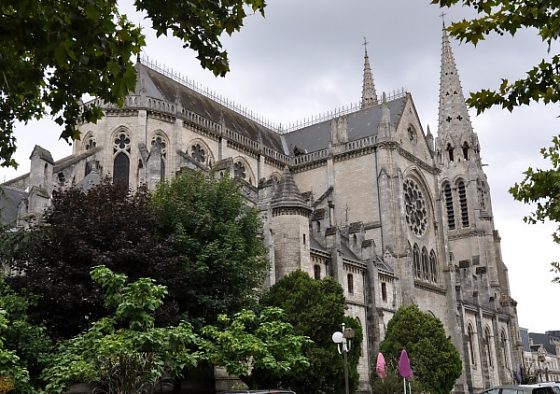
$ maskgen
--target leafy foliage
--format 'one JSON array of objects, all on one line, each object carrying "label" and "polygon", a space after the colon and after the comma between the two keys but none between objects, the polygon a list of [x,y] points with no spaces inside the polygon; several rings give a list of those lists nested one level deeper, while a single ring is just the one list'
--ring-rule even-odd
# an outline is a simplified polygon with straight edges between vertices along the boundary
[{"label": "leafy foliage", "polygon": [[262,244],[257,237],[259,222],[254,211],[245,207],[233,179],[206,180],[202,174],[183,174],[158,189],[150,203],[150,196],[143,190],[131,195],[124,186],[104,183],[84,193],[75,188],[55,195],[51,206],[44,218],[45,225],[27,232],[9,233],[4,240],[11,246],[0,251],[0,258],[11,262],[12,268],[26,272],[26,276],[16,276],[10,279],[16,288],[39,296],[37,303],[30,308],[30,315],[34,321],[43,322],[53,338],[69,338],[81,332],[107,313],[99,289],[90,282],[89,271],[94,266],[103,264],[134,279],[149,277],[168,287],[168,294],[162,307],[157,310],[158,325],[176,324],[182,317],[199,328],[206,324],[215,322],[218,315],[224,313],[230,315],[254,304],[267,267]]},{"label": "leafy foliage", "polygon": [[309,368],[296,368],[280,380],[274,377],[256,370],[253,375],[255,381],[262,387],[286,385],[297,392],[309,393],[313,392],[336,393],[344,392],[344,374],[343,358],[338,352],[336,346],[332,341],[332,334],[336,331],[340,331],[342,322],[356,329],[356,336],[352,342],[352,349],[349,354],[349,376],[351,384],[351,392],[356,389],[358,382],[357,364],[359,359],[362,339],[362,331],[357,321],[344,316],[345,302],[341,285],[331,278],[326,278],[319,281],[311,279],[307,274],[301,271],[296,271],[279,280],[261,299],[261,304],[265,306],[275,306],[284,309],[286,320],[293,325],[296,333],[310,338],[313,342],[305,346],[305,353],[310,363]]},{"label": "leafy foliage", "polygon": [[[147,194],[142,190],[131,196],[123,185],[112,185],[106,182],[84,193],[78,189],[71,189],[54,195],[51,206],[44,216],[44,225],[33,228],[29,231],[9,234],[11,247],[0,252],[5,261],[10,261],[13,269],[25,272],[25,276],[15,276],[9,279],[17,289],[38,295],[37,303],[31,306],[29,312],[32,320],[44,323],[53,338],[69,338],[81,332],[106,313],[100,291],[91,281],[89,271],[93,266],[104,264],[135,279],[141,277],[153,277],[165,283],[166,275],[171,276],[173,260],[168,258],[166,246],[156,234],[155,218],[150,208]],[[175,314],[171,304],[169,314]]]},{"label": "leafy foliage", "polygon": [[126,275],[113,273],[108,267],[100,266],[92,269],[91,276],[105,290],[105,304],[114,314],[100,319],[85,333],[62,343],[58,352],[51,361],[51,366],[44,371],[44,377],[47,382],[46,393],[61,393],[68,384],[80,382],[88,382],[110,394],[115,393],[129,394],[148,393],[163,375],[178,376],[185,367],[194,367],[202,355],[196,350],[199,341],[190,324],[183,322],[174,327],[155,328],[154,312],[162,303],[167,289],[148,278],[141,278],[135,282],[128,284]]},{"label": "leafy foliage", "polygon": [[13,390],[19,390],[25,393],[30,392],[29,379],[29,372],[21,365],[21,361],[20,359],[14,350],[10,350],[5,348],[2,332],[8,327],[8,321],[6,317],[6,311],[0,308],[0,389],[4,392],[9,392]]},{"label": "leafy foliage", "polygon": [[17,363],[21,369],[26,371],[25,379],[22,382],[21,377],[17,379],[18,383],[17,391],[26,392],[31,390],[32,386],[38,387],[40,383],[38,379],[41,371],[45,364],[45,355],[49,353],[52,348],[52,344],[46,335],[43,328],[32,324],[28,321],[27,312],[29,305],[32,301],[19,296],[12,291],[2,277],[0,277],[0,311],[2,309],[3,323],[0,327],[0,341],[5,350],[9,350],[12,354],[11,359],[17,358]]},{"label": "leafy foliage", "polygon": [[[12,156],[16,148],[16,141],[13,135],[14,123],[18,121],[24,122],[51,114],[59,125],[64,126],[61,137],[69,141],[80,137],[76,126],[81,122],[94,122],[102,116],[101,108],[94,106],[81,106],[80,100],[86,93],[121,106],[127,93],[133,89],[136,79],[132,59],[146,45],[141,30],[120,13],[115,0],[69,0],[62,2],[54,0],[8,0],[0,2],[0,131],[0,166],[17,166]],[[217,75],[225,75],[229,68],[227,54],[222,48],[220,37],[224,32],[230,34],[240,29],[248,11],[264,13],[265,0],[228,0],[217,2],[209,0],[183,1],[135,0],[136,9],[147,12],[158,35],[172,34],[182,40],[185,46],[196,51],[202,66],[211,70]]]},{"label": "leafy foliage", "polygon": [[264,372],[278,380],[291,371],[305,369],[310,365],[303,353],[303,347],[312,342],[307,337],[294,334],[293,325],[283,321],[283,312],[280,308],[268,307],[258,314],[249,310],[244,310],[238,313],[231,319],[224,315],[220,315],[218,323],[221,327],[208,326],[203,329],[203,335],[209,339],[205,343],[205,352],[213,365],[225,367],[228,372],[242,377],[244,381],[255,388],[252,376],[253,371]]},{"label": "leafy foliage", "polygon": [[221,179],[206,176],[200,172],[186,171],[167,183],[160,184],[152,196],[152,204],[156,214],[158,230],[178,258],[178,268],[174,270],[175,282],[168,284],[171,292],[177,295],[178,311],[186,314],[187,320],[204,324],[214,323],[219,314],[231,314],[254,305],[263,283],[268,264],[265,258],[262,242],[258,237],[260,223],[254,210],[245,206],[235,181],[227,176]]},{"label": "leafy foliage", "polygon": [[385,338],[380,345],[380,350],[386,357],[390,365],[397,365],[402,349],[406,349],[411,361],[412,368],[422,390],[431,393],[450,393],[456,380],[461,375],[462,367],[459,353],[445,333],[442,323],[432,315],[420,311],[416,305],[399,308],[388,324]]},{"label": "leafy foliage", "polygon": [[[556,243],[560,243],[560,139],[558,136],[554,136],[551,147],[541,149],[542,156],[550,161],[551,168],[546,170],[529,168],[525,173],[525,179],[520,183],[516,183],[510,190],[515,199],[527,203],[536,203],[536,210],[524,218],[525,222],[532,224],[548,220],[559,223],[557,229],[553,234],[553,238]],[[560,262],[552,262],[552,270],[558,274],[552,281],[560,283]]]}]

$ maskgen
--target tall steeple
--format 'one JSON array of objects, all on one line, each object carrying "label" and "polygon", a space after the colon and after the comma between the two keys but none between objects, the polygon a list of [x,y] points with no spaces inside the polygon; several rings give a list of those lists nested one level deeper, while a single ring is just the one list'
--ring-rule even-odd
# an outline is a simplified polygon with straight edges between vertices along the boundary
[{"label": "tall steeple", "polygon": [[450,133],[455,135],[467,133],[472,133],[472,127],[455,62],[447,31],[444,24],[443,28],[441,64],[439,109],[438,136],[442,137]]},{"label": "tall steeple", "polygon": [[364,61],[363,87],[362,93],[362,97],[361,108],[369,108],[377,105],[377,96],[374,83],[366,45],[369,44],[364,36],[364,44],[363,42],[365,52]]}]

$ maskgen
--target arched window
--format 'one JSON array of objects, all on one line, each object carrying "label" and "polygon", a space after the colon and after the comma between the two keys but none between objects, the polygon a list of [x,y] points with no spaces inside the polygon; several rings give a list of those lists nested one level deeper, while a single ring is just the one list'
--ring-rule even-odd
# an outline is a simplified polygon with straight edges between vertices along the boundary
[{"label": "arched window", "polygon": [[501,333],[500,338],[501,350],[502,354],[503,364],[506,368],[509,368],[509,366],[507,354],[507,338],[506,334],[504,330],[502,330]]},{"label": "arched window", "polygon": [[455,219],[453,201],[453,197],[451,187],[449,183],[445,183],[443,188],[444,192],[444,196],[447,214],[448,227],[451,231],[455,229]]},{"label": "arched window", "polygon": [[113,182],[125,184],[128,188],[129,184],[130,160],[128,154],[131,149],[131,140],[127,133],[123,129],[114,135],[113,142],[113,151],[114,155],[113,162]]},{"label": "arched window", "polygon": [[437,260],[435,252],[431,249],[430,256],[430,264],[431,280],[432,282],[437,283],[438,277],[438,269]]},{"label": "arched window", "polygon": [[488,327],[486,327],[485,330],[484,337],[484,341],[486,349],[488,365],[490,367],[494,366],[493,365],[492,359],[491,344],[491,338],[490,331]]},{"label": "arched window", "polygon": [[234,163],[234,177],[238,179],[244,179],[247,177],[245,165],[240,161]]},{"label": "arched window", "polygon": [[306,243],[306,235],[304,232],[303,237],[303,244],[305,247]]},{"label": "arched window", "polygon": [[469,225],[469,221],[468,208],[466,190],[464,182],[462,180],[457,183],[458,189],[459,200],[461,212],[461,222],[463,227],[468,227]]},{"label": "arched window", "polygon": [[314,279],[319,280],[321,279],[321,269],[320,265],[316,264],[315,264],[313,268],[314,268]]},{"label": "arched window", "polygon": [[428,258],[428,254],[427,250],[424,246],[422,249],[421,259],[422,267],[423,280],[429,280],[431,275],[429,271],[430,271]]},{"label": "arched window", "polygon": [[448,143],[446,149],[448,153],[448,157],[450,162],[453,162],[454,160],[454,148],[450,145],[452,144]]},{"label": "arched window", "polygon": [[474,349],[474,331],[472,327],[469,323],[467,331],[468,335],[467,341],[468,339],[468,345],[470,356],[471,365],[476,366],[476,361]]},{"label": "arched window", "polygon": [[130,161],[128,156],[125,152],[121,151],[116,155],[114,159],[113,178],[113,183],[120,183],[125,184],[128,188],[129,184],[129,177]]},{"label": "arched window", "polygon": [[420,253],[419,249],[417,245],[418,244],[414,244],[413,251],[414,275],[417,278],[421,278],[421,270]]},{"label": "arched window", "polygon": [[467,142],[465,141],[463,144],[462,148],[463,156],[465,160],[469,160],[469,156],[468,154],[469,150],[469,146]]},{"label": "arched window", "polygon": [[349,295],[354,293],[354,288],[353,275],[351,274],[347,274],[347,287]]}]

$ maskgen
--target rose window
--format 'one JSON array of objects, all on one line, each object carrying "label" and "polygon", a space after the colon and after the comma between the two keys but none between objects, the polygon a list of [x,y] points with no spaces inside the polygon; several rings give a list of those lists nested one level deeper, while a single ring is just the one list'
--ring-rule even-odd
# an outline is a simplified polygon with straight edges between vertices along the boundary
[{"label": "rose window", "polygon": [[406,221],[409,227],[414,233],[418,237],[422,236],[425,232],[427,228],[427,212],[426,203],[422,192],[417,183],[410,179],[406,179],[403,183],[406,217]]},{"label": "rose window", "polygon": [[114,146],[115,150],[120,150],[129,149],[130,143],[131,142],[129,137],[125,133],[121,133],[119,134],[118,134],[114,141]]},{"label": "rose window", "polygon": [[205,162],[206,157],[206,153],[204,149],[200,144],[197,144],[192,146],[191,151],[191,155],[196,161],[201,163]]},{"label": "rose window", "polygon": [[159,146],[161,153],[161,154],[165,156],[166,152],[166,145],[167,145],[165,141],[161,136],[157,135],[152,139],[151,143],[152,147]]},{"label": "rose window", "polygon": [[242,162],[236,162],[234,165],[234,177],[236,178],[245,179],[246,177],[246,169]]}]

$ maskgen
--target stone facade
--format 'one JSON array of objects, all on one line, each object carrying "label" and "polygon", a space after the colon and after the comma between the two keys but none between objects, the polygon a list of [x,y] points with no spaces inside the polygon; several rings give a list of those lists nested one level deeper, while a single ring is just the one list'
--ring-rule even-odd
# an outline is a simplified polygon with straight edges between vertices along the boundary
[{"label": "stone facade", "polygon": [[272,265],[267,286],[298,268],[318,279],[330,275],[342,284],[347,300],[347,313],[360,321],[365,334],[360,367],[362,392],[368,392],[371,369],[389,320],[400,306],[414,303],[439,318],[463,357],[463,373],[456,385],[455,392],[471,392],[500,383],[511,383],[514,367],[523,361],[515,301],[510,296],[507,269],[501,259],[499,234],[494,227],[489,188],[481,165],[479,141],[471,126],[449,40],[445,32],[443,36],[438,136],[435,140],[428,128],[425,133],[409,92],[390,97],[376,95],[367,52],[365,57],[362,105],[290,130],[275,129],[233,109],[229,103],[208,95],[173,75],[141,60],[137,63],[138,83],[121,108],[98,101],[106,116],[96,124],[80,125],[82,139],[74,143],[72,156],[55,162],[44,149],[37,147],[31,156],[31,173],[5,183],[3,188],[10,191],[11,200],[2,204],[18,213],[10,215],[14,224],[26,226],[44,210],[53,189],[77,186],[86,190],[105,176],[128,184],[131,190],[145,184],[151,189],[183,168],[198,169],[236,177],[242,183],[247,202],[258,208],[264,223],[263,237]]}]

